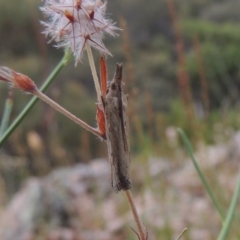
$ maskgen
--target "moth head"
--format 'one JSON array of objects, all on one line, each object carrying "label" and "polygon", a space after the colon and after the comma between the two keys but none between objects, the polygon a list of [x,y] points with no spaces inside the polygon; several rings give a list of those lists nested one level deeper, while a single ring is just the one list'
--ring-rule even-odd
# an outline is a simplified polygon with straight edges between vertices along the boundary
[{"label": "moth head", "polygon": [[118,86],[115,81],[108,81],[107,88],[107,92],[105,93],[109,93],[109,91],[116,91]]},{"label": "moth head", "polygon": [[111,82],[110,87],[110,89],[114,91],[115,90],[117,89],[117,84],[115,82]]}]

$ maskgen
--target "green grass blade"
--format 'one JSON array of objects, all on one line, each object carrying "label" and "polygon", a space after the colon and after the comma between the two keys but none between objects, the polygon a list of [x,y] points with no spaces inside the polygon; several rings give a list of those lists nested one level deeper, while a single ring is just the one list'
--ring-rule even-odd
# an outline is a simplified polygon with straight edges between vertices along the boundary
[{"label": "green grass blade", "polygon": [[212,201],[215,207],[219,213],[219,214],[221,217],[222,221],[224,221],[225,217],[223,212],[209,185],[197,162],[195,159],[193,152],[193,150],[191,144],[186,135],[183,131],[182,129],[178,129],[178,133],[179,133],[183,141],[187,151],[190,156],[191,159],[198,174],[204,186]]},{"label": "green grass blade", "polygon": [[230,229],[231,224],[233,219],[235,210],[237,205],[240,193],[240,172],[239,174],[237,184],[237,185],[234,192],[229,209],[225,220],[223,226],[217,239],[218,240],[223,240],[227,239],[227,235]]},{"label": "green grass blade", "polygon": [[[32,97],[32,98],[29,102],[21,112],[11,125],[5,132],[3,136],[1,137],[0,142],[0,148],[6,140],[17,127],[36,103],[38,100],[38,98],[36,97]],[[66,50],[64,56],[46,80],[40,89],[40,91],[44,92],[49,86],[53,81],[58,74],[63,68],[71,59],[71,56],[69,50]]]},{"label": "green grass blade", "polygon": [[3,136],[3,135],[7,128],[9,124],[9,121],[12,110],[12,106],[13,104],[11,91],[10,90],[9,95],[5,103],[5,105],[2,119],[0,129],[0,137]]}]

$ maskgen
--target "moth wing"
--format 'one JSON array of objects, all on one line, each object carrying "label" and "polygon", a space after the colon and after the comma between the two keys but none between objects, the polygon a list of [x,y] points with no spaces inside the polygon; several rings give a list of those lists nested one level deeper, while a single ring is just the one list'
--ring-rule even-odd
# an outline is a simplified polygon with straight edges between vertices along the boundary
[{"label": "moth wing", "polygon": [[[130,185],[129,162],[129,148],[125,149],[124,144],[125,139],[123,139],[124,134],[126,135],[126,128],[122,129],[120,117],[119,112],[119,107],[118,98],[116,97],[109,96],[106,100],[105,112],[106,116],[107,128],[107,137],[108,135],[107,143],[109,155],[110,159],[109,159],[111,167],[112,181],[112,186],[115,191],[126,190],[130,188],[131,184]],[[122,131],[125,132],[123,135]]]}]

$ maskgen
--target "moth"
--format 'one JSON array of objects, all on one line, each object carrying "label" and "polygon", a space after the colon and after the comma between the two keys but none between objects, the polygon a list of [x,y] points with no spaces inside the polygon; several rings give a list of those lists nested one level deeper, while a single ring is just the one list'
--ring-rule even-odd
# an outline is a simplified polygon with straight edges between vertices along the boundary
[{"label": "moth", "polygon": [[111,173],[112,185],[113,189],[117,192],[121,190],[127,190],[131,188],[130,173],[130,155],[129,132],[129,123],[127,113],[127,96],[123,93],[122,71],[123,67],[122,64],[116,64],[116,70],[115,75],[112,81],[108,85],[106,95],[103,101],[106,125],[106,133],[108,153],[111,169]]}]

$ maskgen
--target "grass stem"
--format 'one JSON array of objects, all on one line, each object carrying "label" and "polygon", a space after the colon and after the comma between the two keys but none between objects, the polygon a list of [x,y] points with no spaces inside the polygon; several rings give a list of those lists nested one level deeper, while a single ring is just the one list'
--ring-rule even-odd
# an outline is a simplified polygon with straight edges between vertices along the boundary
[{"label": "grass stem", "polygon": [[183,229],[183,230],[177,238],[176,240],[180,240],[183,235],[187,230],[187,228]]},{"label": "grass stem", "polygon": [[240,171],[238,177],[237,185],[234,192],[229,209],[225,220],[223,226],[217,239],[218,240],[223,240],[227,239],[227,235],[230,229],[231,224],[234,216],[235,211],[238,201],[240,193]]},{"label": "grass stem", "polygon": [[190,156],[190,157],[197,172],[201,180],[215,207],[219,213],[219,214],[221,218],[223,222],[225,218],[225,216],[221,208],[208,183],[196,160],[194,156],[193,151],[191,144],[186,135],[182,129],[178,129],[178,133],[179,133],[185,145],[187,151]]},{"label": "grass stem", "polygon": [[[18,126],[26,116],[28,113],[36,103],[38,100],[39,99],[35,96],[34,96],[25,107],[14,121],[10,126],[4,133],[2,137],[0,139],[0,148],[3,144],[12,133]],[[44,92],[49,86],[53,81],[59,73],[67,64],[71,59],[71,56],[69,50],[66,50],[64,55],[63,57],[55,68],[51,73],[44,83],[40,89],[40,91]]]},{"label": "grass stem", "polygon": [[90,66],[94,82],[96,91],[97,93],[97,98],[99,103],[101,103],[101,90],[98,77],[97,74],[96,68],[95,65],[93,56],[91,48],[92,47],[88,44],[86,44],[86,48],[88,56]]},{"label": "grass stem", "polygon": [[62,107],[47,96],[43,93],[39,91],[37,91],[33,93],[33,94],[41,99],[41,100],[45,102],[64,115],[76,123],[81,126],[85,129],[89,131],[95,135],[101,138],[102,138],[102,136],[100,132],[96,129],[92,127],[74,115]]},{"label": "grass stem", "polygon": [[139,217],[137,211],[136,206],[135,206],[133,198],[130,190],[126,190],[125,192],[133,214],[134,219],[136,223],[137,227],[139,231],[140,240],[146,240],[147,238],[147,237],[143,229],[143,225],[142,225]]},{"label": "grass stem", "polygon": [[0,129],[0,137],[3,136],[3,135],[6,130],[8,126],[10,117],[12,110],[13,101],[12,100],[12,93],[10,89],[9,95],[5,103],[5,105],[2,119]]}]

